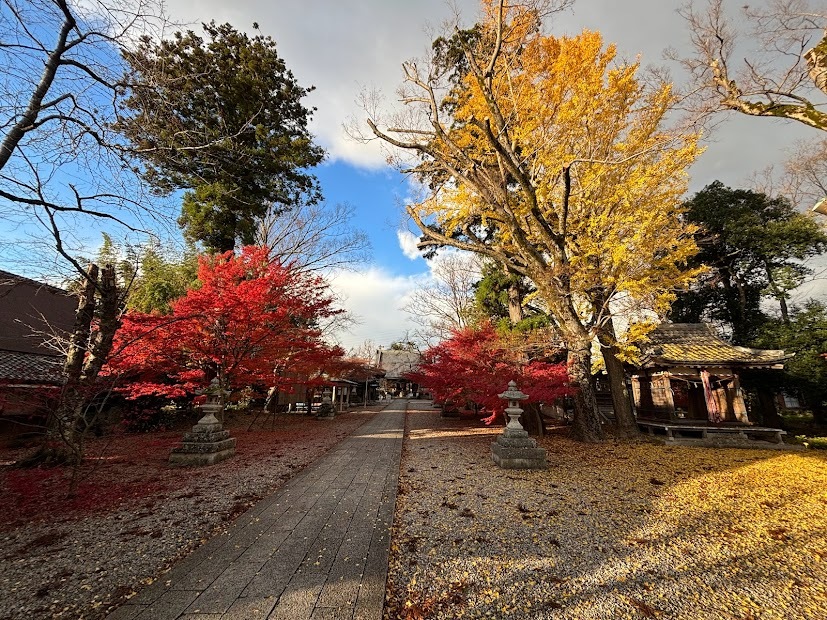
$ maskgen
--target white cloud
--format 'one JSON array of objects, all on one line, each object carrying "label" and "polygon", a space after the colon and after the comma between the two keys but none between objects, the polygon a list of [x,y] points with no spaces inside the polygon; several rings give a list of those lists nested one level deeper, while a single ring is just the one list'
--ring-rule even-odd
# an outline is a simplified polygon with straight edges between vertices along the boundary
[{"label": "white cloud", "polygon": [[435,283],[434,272],[447,257],[461,255],[468,259],[467,268],[476,272],[479,268],[473,256],[447,248],[440,252],[434,259],[425,261],[427,272],[406,276],[395,275],[382,268],[374,267],[358,272],[341,271],[333,274],[330,280],[332,289],[338,300],[338,306],[348,311],[357,323],[333,335],[334,339],[347,350],[357,348],[367,341],[372,341],[375,346],[387,346],[406,336],[416,339],[415,331],[419,327],[403,309],[410,301],[415,289]]},{"label": "white cloud", "polygon": [[397,236],[400,248],[405,256],[411,260],[415,260],[421,257],[420,250],[416,247],[419,240],[417,236],[406,230],[397,230]]},{"label": "white cloud", "polygon": [[[378,141],[363,145],[350,139],[342,126],[352,118],[365,130],[366,113],[357,101],[361,92],[372,89],[384,95],[388,103],[397,106],[395,94],[402,77],[401,62],[424,54],[433,38],[427,24],[438,25],[453,15],[450,5],[456,5],[467,25],[478,15],[479,0],[419,0],[412,2],[373,0],[283,2],[268,0],[205,0],[195,3],[183,0],[168,0],[166,5],[172,19],[197,26],[205,21],[229,22],[239,29],[250,31],[253,21],[260,23],[261,32],[274,38],[282,56],[300,84],[316,86],[305,102],[316,108],[311,128],[332,160],[341,160],[366,168],[384,168],[387,160]],[[688,51],[689,28],[670,2],[654,3],[649,0],[597,0],[575,4],[574,10],[553,17],[552,32],[574,34],[585,27],[602,31],[608,41],[617,42],[620,56],[633,59],[640,52],[644,65],[661,64],[664,48],[673,47],[684,53]],[[693,169],[693,191],[718,178],[733,186],[743,185],[752,173],[784,158],[783,148],[811,131],[791,123],[773,123],[765,119],[739,119],[735,115],[714,134],[715,140]]]},{"label": "white cloud", "polygon": [[357,272],[339,272],[331,278],[331,287],[339,299],[339,305],[350,313],[359,322],[347,330],[336,334],[336,338],[345,349],[356,348],[369,339],[376,345],[388,346],[393,342],[402,338],[416,327],[410,320],[409,315],[402,310],[410,295],[419,282],[428,278],[428,274],[408,276],[396,276],[381,268],[373,267],[365,271]]}]

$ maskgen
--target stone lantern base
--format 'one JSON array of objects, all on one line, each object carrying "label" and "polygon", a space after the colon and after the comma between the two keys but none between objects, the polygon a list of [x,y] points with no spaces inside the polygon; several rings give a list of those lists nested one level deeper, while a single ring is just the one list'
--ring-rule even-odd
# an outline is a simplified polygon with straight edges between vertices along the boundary
[{"label": "stone lantern base", "polygon": [[492,459],[499,467],[507,469],[547,469],[545,449],[538,448],[535,440],[530,438],[520,423],[519,419],[523,411],[519,406],[520,401],[529,398],[517,388],[516,382],[512,380],[508,384],[508,389],[504,393],[497,395],[502,399],[508,401],[509,405],[504,411],[509,419],[508,423],[503,433],[492,445]]},{"label": "stone lantern base", "polygon": [[184,434],[182,445],[173,448],[170,455],[170,463],[180,465],[198,466],[211,465],[231,457],[235,454],[236,439],[231,437],[229,431],[223,430],[222,424],[210,413],[200,419],[198,423],[193,426],[192,432]]},{"label": "stone lantern base", "polygon": [[517,431],[506,428],[506,431],[491,444],[493,462],[501,468],[510,469],[547,469],[546,449],[537,447],[536,440],[529,437],[525,430]]},{"label": "stone lantern base", "polygon": [[322,401],[317,411],[316,420],[333,420],[336,416],[335,408],[330,397],[331,393],[329,389],[325,389],[322,397]]},{"label": "stone lantern base", "polygon": [[316,419],[321,420],[332,420],[336,418],[335,410],[332,404],[323,402],[317,410]]}]

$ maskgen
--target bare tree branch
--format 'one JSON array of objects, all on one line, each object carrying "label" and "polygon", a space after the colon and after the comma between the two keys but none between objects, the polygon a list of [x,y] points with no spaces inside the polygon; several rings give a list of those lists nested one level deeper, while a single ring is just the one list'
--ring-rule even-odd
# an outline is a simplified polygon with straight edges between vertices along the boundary
[{"label": "bare tree branch", "polygon": [[[692,77],[692,110],[697,114],[706,114],[717,109],[733,110],[747,115],[791,119],[819,130],[827,130],[827,114],[821,108],[826,104],[827,84],[827,10],[820,2],[812,3],[808,0],[774,0],[758,8],[748,5],[741,8],[742,14],[737,20],[727,10],[723,0],[688,1],[679,10],[687,22],[695,51],[693,56],[679,59]],[[733,58],[736,50],[746,53],[739,70]]]}]

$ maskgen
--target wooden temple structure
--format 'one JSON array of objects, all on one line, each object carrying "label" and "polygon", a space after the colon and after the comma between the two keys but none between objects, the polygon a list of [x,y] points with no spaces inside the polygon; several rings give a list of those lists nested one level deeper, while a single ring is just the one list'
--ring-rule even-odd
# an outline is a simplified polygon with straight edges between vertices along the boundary
[{"label": "wooden temple structure", "polygon": [[[641,363],[632,374],[632,391],[639,424],[651,433],[655,429],[665,432],[669,439],[673,439],[673,430],[687,430],[691,427],[705,440],[709,429],[736,430],[752,425],[741,388],[739,373],[746,369],[782,369],[784,361],[793,356],[782,350],[766,350],[741,347],[727,342],[717,335],[709,324],[666,323],[659,326],[648,335],[649,342],[642,349]],[[781,429],[761,429],[752,426],[750,433],[761,430],[774,435],[780,443]],[[738,433],[744,437],[743,430]]]}]

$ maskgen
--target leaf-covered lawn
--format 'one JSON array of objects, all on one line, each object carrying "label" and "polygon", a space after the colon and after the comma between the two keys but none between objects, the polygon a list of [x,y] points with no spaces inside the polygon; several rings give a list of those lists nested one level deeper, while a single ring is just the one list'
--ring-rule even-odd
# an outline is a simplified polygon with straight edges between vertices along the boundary
[{"label": "leaf-covered lawn", "polygon": [[[86,458],[80,470],[80,481],[76,497],[66,498],[71,472],[68,468],[17,469],[12,466],[14,461],[31,449],[0,450],[0,494],[3,498],[3,509],[0,513],[0,530],[30,522],[48,521],[52,523],[101,514],[162,499],[167,501],[184,487],[245,471],[253,478],[270,463],[283,462],[288,471],[301,468],[346,436],[365,420],[352,416],[342,418],[341,423],[329,428],[308,416],[282,415],[271,425],[272,418],[261,416],[251,430],[247,430],[252,419],[251,415],[237,414],[228,418],[227,427],[237,440],[236,455],[219,467],[193,468],[170,466],[168,458],[172,447],[178,445],[189,425],[177,430],[139,434],[120,434],[87,440]],[[245,508],[258,495],[240,498]]]},{"label": "leaf-covered lawn", "polygon": [[491,463],[490,444],[500,429],[479,427],[474,421],[442,420],[436,411],[411,412],[395,519],[386,618],[652,618],[765,620],[790,618],[820,620],[827,618],[827,453],[669,447],[647,443],[583,445],[555,435],[540,442],[548,451],[550,466],[545,472],[502,470]]},{"label": "leaf-covered lawn", "polygon": [[[210,467],[186,468],[169,466],[169,449],[181,440],[183,430],[95,439],[90,442],[87,461],[83,465],[78,498],[65,500],[67,471],[60,469],[17,470],[8,465],[0,467],[0,619],[11,620],[50,618],[96,620],[155,579],[166,568],[213,535],[226,530],[231,521],[255,501],[268,494],[318,458],[375,414],[367,411],[351,411],[325,423],[306,416],[279,416],[273,425],[260,419],[251,432],[246,430],[251,418],[243,414],[226,425],[237,439],[237,455]],[[20,451],[0,451],[0,461],[10,463]]]}]

